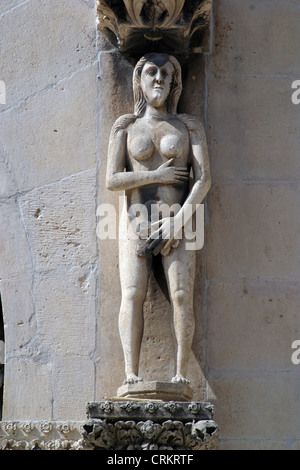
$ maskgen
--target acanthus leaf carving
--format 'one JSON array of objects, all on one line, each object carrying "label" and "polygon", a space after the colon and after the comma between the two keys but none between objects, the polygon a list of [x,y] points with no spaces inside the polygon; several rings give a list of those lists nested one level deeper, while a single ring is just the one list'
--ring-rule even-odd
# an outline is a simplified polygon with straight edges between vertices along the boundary
[{"label": "acanthus leaf carving", "polygon": [[141,13],[143,7],[145,3],[145,0],[124,0],[124,3],[126,7],[127,13],[133,25],[138,26],[143,26],[143,22],[141,16],[140,17]]},{"label": "acanthus leaf carving", "polygon": [[94,448],[100,450],[164,450],[168,449],[173,450],[179,449],[194,450],[213,448],[218,434],[218,428],[215,422],[211,420],[191,422],[184,423],[178,420],[169,420],[158,423],[151,420],[134,422],[134,420],[128,421],[118,421],[114,423],[109,423],[99,419],[93,419],[85,424],[83,434],[84,440]]},{"label": "acanthus leaf carving", "polygon": [[165,20],[164,25],[165,26],[169,26],[174,24],[178,19],[182,11],[185,1],[186,0],[168,0],[163,2],[165,6],[168,11],[168,15]]},{"label": "acanthus leaf carving", "polygon": [[188,2],[184,0],[125,0],[118,2],[111,0],[97,0],[97,6],[99,30],[111,40],[114,36],[113,42],[119,48],[120,52],[130,55],[138,54],[142,52],[150,52],[151,50],[168,52],[177,55],[203,51],[203,31],[208,27],[210,17],[212,0],[196,0]]}]

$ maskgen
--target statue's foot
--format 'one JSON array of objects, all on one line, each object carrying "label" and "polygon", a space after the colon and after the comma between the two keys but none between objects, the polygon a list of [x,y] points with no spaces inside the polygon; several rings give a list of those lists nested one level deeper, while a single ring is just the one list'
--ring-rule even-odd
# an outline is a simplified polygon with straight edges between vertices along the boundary
[{"label": "statue's foot", "polygon": [[133,373],[131,374],[129,374],[124,381],[124,385],[127,384],[129,384],[141,382],[143,381],[143,378],[142,378],[138,376]]},{"label": "statue's foot", "polygon": [[184,377],[184,376],[180,374],[176,374],[172,379],[171,382],[174,383],[185,383],[189,384],[190,382],[189,380]]}]

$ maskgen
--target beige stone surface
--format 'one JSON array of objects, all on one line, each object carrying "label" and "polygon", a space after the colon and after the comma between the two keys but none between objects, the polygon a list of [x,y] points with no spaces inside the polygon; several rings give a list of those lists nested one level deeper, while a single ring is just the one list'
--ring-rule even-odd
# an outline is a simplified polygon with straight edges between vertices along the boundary
[{"label": "beige stone surface", "polygon": [[32,263],[30,251],[27,238],[26,230],[23,221],[18,203],[14,198],[6,199],[1,202],[1,218],[2,222],[0,228],[0,275],[1,279],[15,276],[20,273],[32,272]]},{"label": "beige stone surface", "polygon": [[84,266],[79,268],[59,269],[49,272],[37,276],[35,284],[36,298],[36,320],[39,333],[40,343],[43,349],[47,350],[49,356],[56,354],[63,356],[71,354],[83,357],[90,356],[94,352],[96,315],[95,308],[95,275],[93,266]]},{"label": "beige stone surface", "polygon": [[296,59],[299,55],[298,46],[300,39],[299,23],[300,15],[298,0],[243,0],[222,0],[214,2],[214,28],[213,53],[208,61],[208,69],[219,76],[234,75],[259,75],[263,74],[270,75],[276,74],[285,75],[289,74],[294,75],[300,72],[300,62]]},{"label": "beige stone surface", "polygon": [[[5,388],[3,417],[10,419],[47,419],[75,415],[85,418],[85,404],[94,394],[95,305],[96,275],[96,175],[95,171],[97,147],[97,73],[93,3],[81,1],[73,5],[71,16],[69,1],[49,5],[34,1],[10,2],[0,7],[7,13],[1,17],[1,35],[6,38],[2,53],[1,79],[6,82],[7,106],[1,106],[1,142],[0,149],[1,191],[1,219],[0,240],[1,279],[0,289],[5,327]],[[83,391],[82,380],[86,383]]]},{"label": "beige stone surface", "polygon": [[259,450],[263,451],[278,450],[291,450],[289,443],[285,440],[260,439],[255,440],[247,439],[222,439],[222,438],[218,440],[217,450],[247,450],[252,451]]},{"label": "beige stone surface", "polygon": [[34,295],[33,296],[34,287],[31,272],[17,275],[9,279],[5,279],[0,282],[1,296],[1,300],[3,311],[5,314],[5,339],[6,345],[5,349],[6,357],[18,357],[28,355],[36,354],[38,350],[35,342],[37,333],[37,328],[35,312]]},{"label": "beige stone surface", "polygon": [[7,360],[5,367],[4,402],[3,415],[3,419],[49,419],[52,413],[52,365],[51,361],[46,359],[42,356],[37,356],[34,358],[25,358],[27,357],[13,358]]},{"label": "beige stone surface", "polygon": [[14,190],[19,192],[37,187],[87,169],[95,167],[96,162],[97,128],[97,66],[91,66],[76,73],[70,78],[64,80],[34,97],[3,113],[1,120],[0,136],[2,143],[3,158],[10,171],[11,177],[15,183]]},{"label": "beige stone surface", "polygon": [[209,398],[215,405],[215,413],[214,418],[220,429],[220,439],[240,439],[242,435],[245,440],[244,448],[247,448],[247,441],[266,439],[285,440],[297,439],[299,435],[299,374],[297,373],[267,371],[255,372],[256,371],[228,373],[221,371],[216,372],[212,371],[208,378],[212,392],[209,394]]},{"label": "beige stone surface", "polygon": [[37,0],[24,1],[15,9],[9,11],[1,17],[0,36],[6,39],[0,53],[1,71],[1,79],[6,83],[7,97],[6,107],[9,107],[41,90],[45,89],[62,78],[70,76],[74,71],[91,63],[96,59],[95,38],[95,20],[93,6],[83,1],[70,2],[66,0],[55,0],[50,3]]},{"label": "beige stone surface", "polygon": [[299,442],[299,371],[291,360],[291,342],[299,336],[299,216],[299,134],[299,108],[291,103],[291,84],[298,76],[299,10],[297,0],[255,1],[222,0],[214,3],[214,32],[212,54],[207,57],[207,124],[213,186],[207,201],[206,283],[207,365],[209,372],[207,376],[208,397],[214,400],[216,411],[215,418],[220,427],[220,449],[290,449]]},{"label": "beige stone surface", "polygon": [[207,275],[209,279],[213,278],[232,279],[238,278],[295,280],[299,279],[299,258],[300,248],[298,235],[300,228],[300,220],[297,215],[300,209],[300,200],[297,184],[280,184],[275,186],[270,183],[262,183],[258,182],[254,184],[232,184],[214,185],[208,197],[208,203],[210,219],[207,236]]},{"label": "beige stone surface", "polygon": [[291,360],[292,351],[291,346],[294,339],[300,337],[300,331],[298,306],[300,301],[298,283],[289,283],[277,281],[223,281],[213,280],[208,288],[207,338],[208,354],[207,359],[209,368],[220,370],[252,370],[295,371],[295,366]]},{"label": "beige stone surface", "polygon": [[2,179],[1,183],[0,194],[0,198],[5,198],[15,194],[17,186],[15,179],[12,173],[12,168],[10,163],[6,155],[5,155],[2,142],[0,142],[0,171]]},{"label": "beige stone surface", "polygon": [[208,114],[209,128],[208,133],[210,145],[211,161],[211,166],[214,182],[233,181],[245,181],[281,180],[285,181],[297,179],[300,173],[299,152],[300,139],[298,131],[300,123],[300,115],[298,107],[292,104],[291,97],[291,85],[292,81],[290,77],[278,77],[261,76],[252,78],[244,77],[208,78]]},{"label": "beige stone surface", "polygon": [[78,354],[71,354],[67,355],[56,355],[53,361],[53,415],[56,420],[70,419],[70,415],[79,420],[86,420],[86,405],[90,398],[94,393],[94,381],[95,379],[93,358]]},{"label": "beige stone surface", "polygon": [[6,13],[13,8],[17,7],[19,5],[25,1],[23,0],[3,0],[1,3],[0,14]]},{"label": "beige stone surface", "polygon": [[33,190],[20,197],[20,205],[28,236],[28,242],[30,246],[35,269],[41,271],[56,268],[60,266],[73,266],[96,262],[96,207],[95,203],[96,191],[95,170],[91,169],[76,174],[51,184]]}]

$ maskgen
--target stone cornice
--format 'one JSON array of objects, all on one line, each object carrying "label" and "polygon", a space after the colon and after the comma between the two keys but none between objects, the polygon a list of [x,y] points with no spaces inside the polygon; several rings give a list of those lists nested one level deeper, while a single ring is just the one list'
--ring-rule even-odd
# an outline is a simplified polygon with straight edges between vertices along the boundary
[{"label": "stone cornice", "polygon": [[87,416],[91,419],[110,419],[110,421],[127,420],[127,419],[142,420],[154,419],[156,421],[164,421],[170,419],[179,420],[183,422],[198,420],[212,420],[214,409],[212,404],[208,402],[184,402],[170,401],[166,402],[158,400],[151,401],[145,400],[116,400],[115,399],[98,402],[89,402],[87,405]]}]

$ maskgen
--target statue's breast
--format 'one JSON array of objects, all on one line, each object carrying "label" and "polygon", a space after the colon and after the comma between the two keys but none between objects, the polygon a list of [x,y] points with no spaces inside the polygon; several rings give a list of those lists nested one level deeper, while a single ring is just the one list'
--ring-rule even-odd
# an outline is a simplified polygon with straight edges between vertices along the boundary
[{"label": "statue's breast", "polygon": [[129,155],[138,161],[144,161],[149,159],[153,155],[155,148],[154,144],[150,136],[144,135],[140,135],[138,136],[129,138],[128,143],[128,147]]},{"label": "statue's breast", "polygon": [[176,158],[182,155],[184,147],[184,143],[180,133],[175,134],[168,134],[159,139],[154,139],[148,135],[142,135],[130,138],[128,142],[128,150],[130,156],[138,161],[145,161],[149,159],[153,154],[156,147],[160,154],[164,157],[168,159],[172,158]]},{"label": "statue's breast", "polygon": [[181,136],[177,134],[170,134],[162,137],[159,144],[160,152],[164,157],[169,159],[172,158],[176,158],[182,155],[183,151],[183,142]]}]

